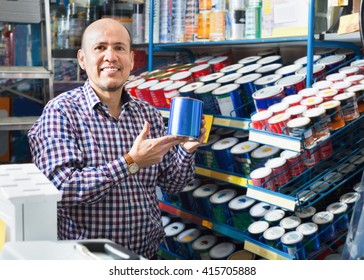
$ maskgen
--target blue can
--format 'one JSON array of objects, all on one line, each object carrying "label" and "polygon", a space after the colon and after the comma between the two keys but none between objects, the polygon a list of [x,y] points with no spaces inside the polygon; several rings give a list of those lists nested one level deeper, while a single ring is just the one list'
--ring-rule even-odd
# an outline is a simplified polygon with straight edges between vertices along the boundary
[{"label": "blue can", "polygon": [[218,72],[216,73],[212,73],[202,77],[200,77],[200,82],[203,82],[204,84],[217,83],[217,80],[224,76],[225,74],[226,73]]},{"label": "blue can", "polygon": [[203,86],[205,84],[201,82],[193,82],[195,83],[190,83],[180,88],[179,89],[179,95],[183,97],[197,98],[196,97],[194,94],[194,91],[199,88]]},{"label": "blue can", "polygon": [[221,169],[230,172],[234,172],[235,168],[234,167],[234,159],[232,154],[231,153],[231,148],[238,143],[238,139],[234,137],[226,137],[228,138],[223,138],[216,142],[212,145],[212,149],[214,152],[220,170]]},{"label": "blue can", "polygon": [[254,111],[255,109],[254,105],[253,98],[252,96],[257,89],[255,85],[254,86],[254,81],[262,77],[262,74],[255,73],[251,73],[251,74],[244,75],[236,80],[235,79],[234,83],[239,84],[241,90],[242,98],[244,104],[249,104],[245,106],[246,110],[250,113]]},{"label": "blue can", "polygon": [[285,229],[279,226],[273,226],[264,231],[263,236],[264,242],[271,247],[275,248],[279,250],[282,250],[281,242],[280,241],[281,237],[285,234]]},{"label": "blue can", "polygon": [[217,236],[209,234],[201,236],[193,242],[192,247],[196,256],[196,259],[201,260],[210,260],[209,252],[213,246],[214,247],[217,244],[218,240]]},{"label": "blue can", "polygon": [[239,69],[236,73],[239,73],[243,75],[244,76],[246,75],[256,73],[254,72],[262,66],[263,65],[257,64],[251,64],[246,66],[245,66]]},{"label": "blue can", "polygon": [[273,105],[273,104],[281,102],[284,97],[286,97],[283,86],[279,86],[275,85],[277,86],[271,86],[264,88],[260,89],[253,93],[252,97],[255,105],[256,111],[260,111],[267,110],[269,106]]},{"label": "blue can", "polygon": [[282,75],[276,74],[271,74],[269,75],[263,76],[260,78],[254,81],[254,84],[257,89],[257,90],[268,87],[274,86],[278,80],[282,78]]},{"label": "blue can", "polygon": [[193,191],[201,185],[201,180],[199,179],[193,179],[192,181],[187,184],[183,190],[179,193],[181,204],[181,206],[185,209],[190,211],[194,211],[195,209],[195,204],[192,193],[193,193]]},{"label": "blue can", "polygon": [[190,228],[180,233],[176,238],[179,245],[178,244],[179,249],[177,254],[187,259],[196,259],[197,257],[192,247],[193,242],[201,235],[201,231],[195,228]]},{"label": "blue can", "polygon": [[243,107],[243,102],[239,85],[231,83],[217,88],[211,93],[215,98],[220,110],[221,116],[234,117],[248,117],[247,112],[245,112]]},{"label": "blue can", "polygon": [[312,221],[318,225],[319,229],[320,241],[323,243],[328,242],[332,240],[336,237],[336,232],[333,221],[334,221],[334,215],[328,211],[322,211],[317,213],[313,216]]},{"label": "blue can", "polygon": [[286,96],[293,95],[295,95],[300,91],[306,87],[306,77],[303,75],[299,75],[295,74],[297,75],[291,75],[284,77],[280,79],[276,82],[276,85],[281,86],[283,86],[284,90]]},{"label": "blue can", "polygon": [[303,223],[297,227],[297,231],[302,233],[304,237],[304,245],[306,249],[307,253],[313,252],[318,250],[321,246],[321,244],[318,231],[318,225],[312,222],[305,222],[307,223]]},{"label": "blue can", "polygon": [[292,65],[287,65],[280,68],[275,71],[275,74],[279,74],[283,76],[284,77],[286,77],[290,75],[294,75],[298,70],[302,68],[302,65],[298,64],[290,64]]},{"label": "blue can", "polygon": [[207,143],[202,143],[198,148],[196,151],[196,163],[199,164],[212,168],[218,168],[218,164],[214,153],[212,149],[212,145],[219,140],[220,140],[221,136],[216,134],[210,134]]},{"label": "blue can", "polygon": [[208,84],[203,85],[205,86],[200,87],[194,91],[194,95],[200,100],[204,103],[204,113],[209,114],[216,115],[220,115],[221,113],[218,105],[216,100],[212,94],[212,92],[216,89],[221,86],[220,84],[216,83],[210,83]]},{"label": "blue can", "polygon": [[231,216],[231,214],[228,205],[231,200],[235,197],[237,193],[235,190],[229,189],[223,189],[213,194],[210,198],[210,202],[213,214],[213,218],[217,221],[224,224],[232,225]]},{"label": "blue can", "polygon": [[173,253],[178,254],[179,250],[179,244],[177,241],[177,237],[181,232],[185,230],[185,224],[181,222],[173,222],[165,227],[164,229],[165,233],[165,246],[169,251]]},{"label": "blue can", "polygon": [[303,245],[303,238],[304,238],[302,233],[297,231],[289,231],[282,236],[281,239],[282,246],[284,251],[290,255],[294,256],[295,257],[299,260],[303,260],[307,259],[307,253]]},{"label": "blue can", "polygon": [[265,65],[257,69],[256,72],[257,73],[264,75],[264,76],[274,74],[278,74],[278,73],[275,72],[283,66],[281,63],[274,63],[272,64]]},{"label": "blue can", "polygon": [[253,170],[253,163],[251,155],[252,151],[258,148],[259,144],[255,142],[249,141],[245,141],[237,144],[231,148],[231,154],[233,155],[235,171],[237,173],[242,174],[246,176],[250,176],[250,174]]},{"label": "blue can", "polygon": [[175,135],[179,136],[190,137],[195,139],[199,139],[204,105],[202,101],[196,99],[181,97],[176,97],[172,99],[170,111],[170,115],[168,125],[168,135]]},{"label": "blue can", "polygon": [[240,73],[230,73],[232,74],[227,74],[216,80],[216,83],[218,83],[222,85],[222,86],[234,83],[234,81],[241,77],[243,75]]},{"label": "blue can", "polygon": [[247,230],[250,236],[251,237],[257,240],[261,240],[265,231],[269,228],[269,226],[268,222],[260,220],[259,221],[255,221],[249,225],[248,229]]},{"label": "blue can", "polygon": [[334,224],[336,232],[344,231],[348,229],[350,222],[348,212],[348,205],[345,203],[340,202],[336,202],[329,205],[326,210],[330,212],[334,215]]},{"label": "blue can", "polygon": [[272,56],[267,56],[262,58],[255,63],[257,63],[263,65],[271,64],[276,63],[281,63],[282,65],[282,59],[280,55],[270,55]]},{"label": "blue can", "polygon": [[220,68],[220,72],[224,73],[226,75],[232,74],[237,72],[239,69],[243,67],[243,65],[239,63],[235,64],[229,65],[221,69]]},{"label": "blue can", "polygon": [[249,210],[252,205],[256,202],[256,200],[248,197],[245,195],[241,195],[234,198],[230,201],[228,205],[232,218],[232,223],[234,227],[242,230],[246,230],[248,227],[253,221],[251,216],[250,215]]},{"label": "blue can", "polygon": [[212,206],[211,208],[210,198],[219,188],[217,184],[204,184],[196,189],[192,194],[194,199],[196,208],[196,212],[201,215],[208,218],[212,218],[213,217],[212,212]]}]

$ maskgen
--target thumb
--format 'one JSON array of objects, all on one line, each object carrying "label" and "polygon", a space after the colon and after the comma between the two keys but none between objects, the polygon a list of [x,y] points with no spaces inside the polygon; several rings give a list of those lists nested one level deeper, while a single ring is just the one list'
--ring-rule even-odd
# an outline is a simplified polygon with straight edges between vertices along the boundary
[{"label": "thumb", "polygon": [[138,138],[142,139],[140,140],[145,140],[149,134],[150,130],[150,124],[146,121],[145,120],[142,132],[140,133]]}]

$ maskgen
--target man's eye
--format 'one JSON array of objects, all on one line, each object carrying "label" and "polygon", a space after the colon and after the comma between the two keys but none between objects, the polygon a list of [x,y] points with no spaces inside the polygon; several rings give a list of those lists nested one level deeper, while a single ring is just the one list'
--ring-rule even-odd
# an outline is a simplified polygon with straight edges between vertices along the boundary
[{"label": "man's eye", "polygon": [[103,50],[106,48],[103,46],[98,46],[94,49],[99,50]]}]

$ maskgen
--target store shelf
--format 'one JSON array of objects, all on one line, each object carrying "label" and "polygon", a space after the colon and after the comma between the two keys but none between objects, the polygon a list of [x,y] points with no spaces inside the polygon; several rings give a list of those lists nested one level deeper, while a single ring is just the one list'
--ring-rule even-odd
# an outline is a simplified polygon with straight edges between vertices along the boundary
[{"label": "store shelf", "polygon": [[40,116],[31,116],[27,117],[10,117],[0,118],[0,131],[8,131],[23,130],[27,130],[31,128],[31,127],[34,123],[39,117]]},{"label": "store shelf", "polygon": [[0,66],[0,79],[48,79],[51,77],[52,73],[44,67],[40,67],[20,66]]},{"label": "store shelf", "polygon": [[251,180],[241,176],[241,175],[236,174],[232,174],[217,170],[208,168],[201,166],[196,166],[196,174],[207,177],[211,178],[236,185],[244,187],[247,187],[250,183],[251,185]]}]

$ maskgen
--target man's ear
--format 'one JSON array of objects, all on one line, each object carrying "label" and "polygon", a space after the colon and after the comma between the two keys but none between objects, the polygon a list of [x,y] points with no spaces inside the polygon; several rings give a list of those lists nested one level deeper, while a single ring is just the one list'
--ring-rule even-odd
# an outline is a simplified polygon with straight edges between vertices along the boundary
[{"label": "man's ear", "polygon": [[82,70],[85,70],[84,59],[84,53],[82,49],[80,49],[79,51],[78,49],[77,56],[79,65]]}]

